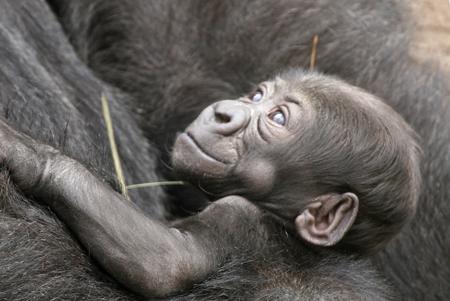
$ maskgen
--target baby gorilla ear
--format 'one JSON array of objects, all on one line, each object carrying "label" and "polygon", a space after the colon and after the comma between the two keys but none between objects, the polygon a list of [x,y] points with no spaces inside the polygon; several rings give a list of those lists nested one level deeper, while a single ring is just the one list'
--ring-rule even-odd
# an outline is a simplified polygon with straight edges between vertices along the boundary
[{"label": "baby gorilla ear", "polygon": [[317,197],[312,203],[308,204],[303,212],[295,218],[295,228],[298,234],[306,241],[314,245],[323,246],[331,246],[337,244],[343,237],[353,224],[357,215],[359,204],[358,197],[352,193],[346,193],[342,194],[327,194]]}]

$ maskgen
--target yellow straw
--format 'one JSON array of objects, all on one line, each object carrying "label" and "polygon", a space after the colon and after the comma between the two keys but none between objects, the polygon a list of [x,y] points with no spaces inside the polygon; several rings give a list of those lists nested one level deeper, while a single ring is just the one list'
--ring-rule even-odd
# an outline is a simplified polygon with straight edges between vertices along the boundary
[{"label": "yellow straw", "polygon": [[186,184],[182,181],[161,181],[159,182],[152,182],[137,184],[128,185],[127,188],[128,189],[135,189],[142,188],[159,186],[166,185],[184,185]]},{"label": "yellow straw", "polygon": [[115,140],[114,135],[111,116],[110,115],[109,105],[106,97],[103,93],[101,97],[102,105],[102,110],[105,123],[107,129],[107,133],[109,140],[114,166],[117,177],[122,193],[126,199],[130,200],[129,199],[127,188],[124,177],[120,159]]},{"label": "yellow straw", "polygon": [[317,46],[319,39],[318,35],[314,35],[312,43],[312,48],[310,62],[310,70],[312,70],[315,68],[316,62],[317,50]]}]

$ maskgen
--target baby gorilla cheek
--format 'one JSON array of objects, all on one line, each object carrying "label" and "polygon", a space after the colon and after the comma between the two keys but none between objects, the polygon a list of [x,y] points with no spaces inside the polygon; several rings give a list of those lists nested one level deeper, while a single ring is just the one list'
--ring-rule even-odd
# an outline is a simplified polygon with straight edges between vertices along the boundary
[{"label": "baby gorilla cheek", "polygon": [[263,159],[253,159],[243,163],[242,161],[237,167],[235,171],[236,175],[240,178],[245,189],[249,195],[257,197],[266,195],[268,193],[272,190],[275,181],[275,169],[273,163]]}]

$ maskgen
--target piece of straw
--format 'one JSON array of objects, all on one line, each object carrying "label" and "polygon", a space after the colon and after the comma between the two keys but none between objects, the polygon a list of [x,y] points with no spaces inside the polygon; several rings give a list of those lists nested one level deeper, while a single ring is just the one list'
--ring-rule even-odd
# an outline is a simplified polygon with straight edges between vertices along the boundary
[{"label": "piece of straw", "polygon": [[132,184],[127,186],[127,189],[136,189],[140,188],[153,187],[167,185],[184,185],[186,184],[182,181],[160,181],[158,182],[152,182],[136,184]]},{"label": "piece of straw", "polygon": [[126,183],[125,185],[125,180],[117,147],[115,140],[112,122],[107,98],[103,93],[101,96],[103,117],[104,118],[110,145],[112,157],[117,178],[118,179],[121,191],[124,197],[129,200],[129,198]]},{"label": "piece of straw", "polygon": [[134,189],[152,187],[167,185],[185,185],[184,181],[165,181],[151,182],[136,184],[126,185],[125,179],[122,168],[121,163],[116,144],[113,130],[112,119],[110,113],[108,101],[105,95],[103,93],[101,96],[103,117],[104,117],[108,137],[115,170],[117,178],[119,182],[120,188],[122,193],[126,199],[130,200],[128,193],[128,189]]},{"label": "piece of straw", "polygon": [[316,64],[317,50],[317,46],[319,39],[318,35],[314,35],[312,42],[312,46],[310,62],[310,70],[312,70],[314,69]]}]

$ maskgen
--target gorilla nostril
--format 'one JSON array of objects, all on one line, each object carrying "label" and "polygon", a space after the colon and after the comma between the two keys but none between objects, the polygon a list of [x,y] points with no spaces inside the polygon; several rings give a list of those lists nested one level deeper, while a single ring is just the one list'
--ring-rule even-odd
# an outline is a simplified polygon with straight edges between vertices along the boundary
[{"label": "gorilla nostril", "polygon": [[222,113],[218,112],[215,112],[215,121],[218,123],[229,123],[231,121],[231,117],[229,115]]},{"label": "gorilla nostril", "polygon": [[212,110],[208,110],[208,120],[211,124],[209,129],[215,133],[221,135],[228,136],[232,135],[237,132],[245,126],[250,116],[250,111],[244,106],[239,102],[235,101],[228,100],[224,100],[212,105]]}]

